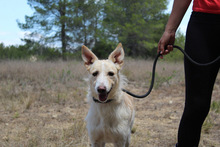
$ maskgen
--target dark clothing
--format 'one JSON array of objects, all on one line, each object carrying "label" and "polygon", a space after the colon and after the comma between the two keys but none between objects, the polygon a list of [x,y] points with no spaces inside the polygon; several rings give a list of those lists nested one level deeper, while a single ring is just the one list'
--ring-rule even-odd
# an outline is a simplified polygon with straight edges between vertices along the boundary
[{"label": "dark clothing", "polygon": [[[184,60],[185,68],[186,97],[184,112],[180,123],[178,135],[178,147],[197,147],[199,143],[201,130],[202,125],[209,111],[211,102],[212,92],[216,77],[218,73],[220,65],[220,62],[207,67],[201,67],[194,65],[186,59]],[[196,12],[193,12],[190,19],[188,26],[186,35],[185,50],[190,57],[196,61],[202,63],[206,63],[211,61],[217,58],[220,54],[220,14],[212,14]]]}]

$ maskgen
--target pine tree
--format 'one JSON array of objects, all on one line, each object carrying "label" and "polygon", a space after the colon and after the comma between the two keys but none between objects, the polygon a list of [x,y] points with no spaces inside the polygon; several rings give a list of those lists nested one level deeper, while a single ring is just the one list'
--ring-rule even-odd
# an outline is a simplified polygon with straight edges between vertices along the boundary
[{"label": "pine tree", "polygon": [[[72,16],[71,15],[71,1],[67,0],[28,0],[28,4],[34,11],[33,15],[31,16],[25,16],[25,23],[22,23],[18,21],[17,22],[20,28],[24,30],[28,30],[32,33],[30,34],[33,35],[43,36],[43,39],[48,43],[52,43],[57,45],[60,44],[62,52],[63,59],[65,60],[66,58],[65,54],[66,54],[68,48],[71,42],[73,42],[72,38],[73,38],[72,34],[72,30],[69,26],[69,22],[70,22]],[[56,43],[59,42],[61,43]]]},{"label": "pine tree", "polygon": [[167,0],[156,0],[158,1],[152,0],[106,0],[105,8],[104,10],[105,16],[104,21],[104,25],[108,30],[109,34],[113,40],[117,40],[123,44],[124,48],[126,48],[128,55],[133,56],[139,56],[146,57],[154,55],[157,44],[164,29],[165,24],[167,20],[168,16],[162,12],[166,9]]},{"label": "pine tree", "polygon": [[73,8],[74,6],[73,12],[74,16],[72,20],[72,27],[75,28],[74,35],[75,35],[77,39],[75,40],[78,42],[83,42],[84,45],[91,47],[95,45],[98,39],[99,35],[99,30],[101,26],[102,18],[101,14],[102,16],[101,10],[103,6],[103,1],[99,0],[100,1],[94,0],[75,0],[73,3]]}]

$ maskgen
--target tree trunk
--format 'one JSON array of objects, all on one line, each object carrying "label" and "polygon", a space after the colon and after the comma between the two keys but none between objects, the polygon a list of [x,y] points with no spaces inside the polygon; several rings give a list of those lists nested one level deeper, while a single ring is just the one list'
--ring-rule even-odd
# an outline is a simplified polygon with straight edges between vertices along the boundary
[{"label": "tree trunk", "polygon": [[60,9],[59,9],[61,20],[60,18],[61,24],[61,36],[62,48],[61,46],[62,50],[62,58],[65,62],[67,60],[66,57],[66,53],[67,43],[66,38],[67,40],[66,33],[66,23],[64,22],[67,22],[62,19],[65,18],[66,12],[66,0],[61,1],[63,0],[61,0],[60,3]]},{"label": "tree trunk", "polygon": [[67,48],[66,39],[66,31],[65,30],[66,26],[64,22],[62,25],[61,35],[62,47],[62,59],[65,60],[66,60],[66,46]]}]

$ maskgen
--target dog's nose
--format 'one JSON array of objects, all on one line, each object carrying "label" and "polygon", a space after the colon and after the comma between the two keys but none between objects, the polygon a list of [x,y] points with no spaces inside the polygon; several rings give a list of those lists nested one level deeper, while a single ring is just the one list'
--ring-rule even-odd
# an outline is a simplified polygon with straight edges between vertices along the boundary
[{"label": "dog's nose", "polygon": [[99,86],[98,88],[98,92],[101,93],[105,93],[106,91],[106,87],[104,86]]}]

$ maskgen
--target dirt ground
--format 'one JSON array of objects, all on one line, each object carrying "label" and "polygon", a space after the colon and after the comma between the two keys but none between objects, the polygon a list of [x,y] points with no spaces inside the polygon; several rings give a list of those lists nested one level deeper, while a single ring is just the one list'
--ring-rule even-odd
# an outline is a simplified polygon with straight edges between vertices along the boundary
[{"label": "dirt ground", "polygon": [[[56,62],[37,62],[33,63],[25,61],[5,61],[0,63],[0,146],[5,147],[27,147],[42,146],[61,147],[65,146],[84,147],[89,146],[87,131],[85,125],[84,119],[88,111],[89,106],[86,101],[87,85],[84,79],[87,75],[82,63],[77,61],[67,62],[58,61]],[[184,106],[184,85],[183,68],[182,63],[161,63],[157,66],[156,82],[155,86],[151,94],[146,99],[135,99],[135,106],[136,112],[135,121],[133,129],[134,132],[131,137],[131,147],[173,147],[177,141],[177,130]],[[218,75],[213,94],[212,108],[204,124],[200,143],[200,147],[220,147],[220,117],[219,113],[220,81],[220,75]],[[122,73],[127,76],[129,82],[126,88],[136,93],[144,93],[148,87],[151,71],[152,61],[148,61],[140,60],[141,61],[127,60]],[[112,145],[106,145],[107,147]]]}]

